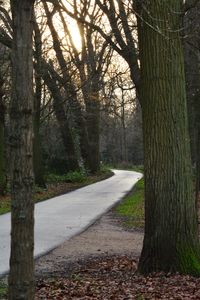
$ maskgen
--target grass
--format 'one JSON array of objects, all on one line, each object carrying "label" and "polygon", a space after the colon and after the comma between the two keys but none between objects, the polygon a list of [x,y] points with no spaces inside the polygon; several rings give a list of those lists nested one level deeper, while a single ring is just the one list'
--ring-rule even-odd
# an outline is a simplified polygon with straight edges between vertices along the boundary
[{"label": "grass", "polygon": [[115,213],[116,211],[117,215],[121,216],[123,221],[122,221],[125,226],[129,228],[143,228],[144,226],[144,180],[143,178],[137,182],[133,189],[121,203],[115,208]]},{"label": "grass", "polygon": [[8,288],[6,284],[0,281],[0,299],[7,299],[7,294]]},{"label": "grass", "polygon": [[[61,175],[53,174],[49,174],[46,179],[47,184],[47,188],[42,188],[35,186],[33,198],[35,203],[46,200],[53,197],[63,194],[93,183],[103,180],[110,177],[113,173],[109,170],[104,168],[94,175],[87,175],[81,174],[77,172],[71,172],[67,174]],[[10,195],[0,196],[0,215],[4,214],[10,211],[11,207],[10,206]]]},{"label": "grass", "polygon": [[3,214],[4,214],[10,211],[10,196],[8,195],[4,196],[1,196],[0,199],[0,215]]}]

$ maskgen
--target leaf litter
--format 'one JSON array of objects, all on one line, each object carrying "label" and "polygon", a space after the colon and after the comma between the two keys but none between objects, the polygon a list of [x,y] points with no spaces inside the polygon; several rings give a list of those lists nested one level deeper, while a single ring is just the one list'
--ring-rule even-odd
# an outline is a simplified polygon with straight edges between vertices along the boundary
[{"label": "leaf litter", "polygon": [[48,299],[49,300],[92,300],[90,299],[99,300],[140,300],[149,299],[153,300],[164,299],[169,300],[174,299],[178,300],[195,299],[200,299],[200,278],[193,277],[187,275],[156,273],[146,277],[137,274],[137,260],[128,256],[119,256],[108,257],[93,258],[84,263],[69,276],[38,280],[36,291],[36,300]]}]

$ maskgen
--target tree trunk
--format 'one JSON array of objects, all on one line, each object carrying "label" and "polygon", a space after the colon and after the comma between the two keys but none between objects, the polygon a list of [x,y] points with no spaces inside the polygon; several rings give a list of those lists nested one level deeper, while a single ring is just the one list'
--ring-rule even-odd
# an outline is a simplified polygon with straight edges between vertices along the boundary
[{"label": "tree trunk", "polygon": [[86,120],[88,139],[89,150],[88,162],[87,160],[89,171],[92,173],[96,173],[100,168],[100,136],[99,132],[100,124],[100,106],[99,91],[100,73],[95,74],[95,70],[92,70],[91,74],[87,76],[83,68],[79,70],[81,79],[83,96],[86,108]]},{"label": "tree trunk", "polygon": [[87,128],[89,140],[90,153],[89,164],[89,169],[92,173],[96,173],[100,168],[100,152],[99,147],[100,149],[99,142],[99,133],[100,113],[100,109],[99,92],[95,91],[90,93],[88,99],[86,100],[85,98],[86,106],[86,116]]},{"label": "tree trunk", "polygon": [[[75,125],[73,129],[71,125],[66,119],[66,122],[68,122],[69,130],[71,134],[72,141],[64,141],[64,144],[68,144],[72,146],[74,143],[74,150],[76,147],[76,152],[78,164],[82,167],[82,155],[84,155],[84,162],[89,157],[87,147],[87,141],[86,128],[84,128],[85,124],[83,121],[83,117],[80,115],[82,114],[80,105],[77,98],[77,94],[76,89],[72,80],[67,63],[64,56],[58,34],[54,26],[52,16],[49,9],[47,4],[44,2],[43,4],[47,18],[47,22],[52,36],[53,42],[53,47],[56,54],[57,59],[62,72],[62,77],[61,75],[59,79],[66,93],[66,101],[65,101],[68,105],[69,110],[71,114],[72,121]],[[79,127],[78,130],[82,136],[77,136],[76,128],[81,122],[81,131]],[[76,122],[77,116],[81,116],[81,118],[78,123]],[[52,69],[52,74],[55,74],[56,71]],[[63,138],[65,137],[61,131],[61,133]],[[82,143],[84,137],[84,146]],[[81,143],[79,146],[79,139]],[[67,114],[66,117],[67,119]],[[63,121],[64,123],[64,118]],[[86,148],[85,146],[86,143]]]},{"label": "tree trunk", "polygon": [[[185,68],[186,80],[187,104],[188,106],[189,124],[190,140],[193,166],[196,167],[196,191],[198,203],[200,200],[200,51],[199,47],[200,43],[200,29],[199,25],[200,11],[200,3],[198,2],[195,6],[190,9],[184,17],[184,47]],[[190,3],[186,1],[186,5]]]},{"label": "tree trunk", "polygon": [[5,164],[5,146],[4,129],[4,123],[5,111],[5,107],[3,101],[3,81],[0,77],[0,195],[3,195],[5,192],[6,187],[6,183]]},{"label": "tree trunk", "polygon": [[[33,162],[34,174],[35,184],[41,187],[45,187],[44,170],[42,155],[41,143],[40,126],[40,114],[37,110],[35,105],[34,114],[34,130],[33,149]],[[40,99],[35,99],[35,103],[36,102]],[[37,97],[36,94],[35,97]]]},{"label": "tree trunk", "polygon": [[11,125],[10,141],[12,162],[11,163],[12,172],[11,177],[11,195],[12,199],[11,222],[11,253],[10,264],[9,287],[9,299],[15,300],[20,299],[34,299],[34,262],[33,258],[34,240],[34,206],[32,198],[33,178],[33,169],[32,162],[33,156],[32,152],[33,126],[32,122],[33,116],[33,95],[32,76],[33,72],[32,57],[32,38],[33,8],[34,0],[12,0],[11,5],[13,20],[12,77],[12,97],[10,113]]},{"label": "tree trunk", "polygon": [[192,180],[191,164],[186,107],[186,98],[183,54],[179,30],[181,26],[181,18],[179,13],[182,8],[179,0],[161,0],[149,1],[145,0],[141,5],[139,24],[139,43],[141,58],[141,91],[143,114],[145,186],[145,234],[143,247],[138,269],[142,273],[148,273],[156,271],[178,272],[200,275],[198,228],[194,194]]},{"label": "tree trunk", "polygon": [[56,83],[56,79],[54,76],[54,70],[52,70],[51,66],[43,61],[43,71],[42,73],[43,79],[48,87],[48,88],[52,95],[53,99],[53,105],[56,118],[58,122],[64,147],[65,147],[68,164],[66,167],[66,171],[74,171],[79,169],[79,164],[75,146],[74,139],[72,135],[72,132],[69,126],[68,119],[65,111],[63,98],[60,91],[58,86]]},{"label": "tree trunk", "polygon": [[35,53],[35,63],[34,67],[35,71],[35,84],[34,107],[34,128],[33,151],[33,161],[34,173],[35,183],[39,186],[44,187],[45,185],[44,172],[44,168],[42,156],[41,140],[40,129],[40,113],[41,109],[42,87],[42,70],[41,72],[42,64],[42,43],[40,31],[38,25],[34,19],[34,34],[35,50],[34,55]]}]

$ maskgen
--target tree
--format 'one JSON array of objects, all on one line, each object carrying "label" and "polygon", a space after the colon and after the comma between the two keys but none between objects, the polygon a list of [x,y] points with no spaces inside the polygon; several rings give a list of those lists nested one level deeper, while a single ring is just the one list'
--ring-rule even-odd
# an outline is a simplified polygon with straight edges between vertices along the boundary
[{"label": "tree", "polygon": [[57,83],[57,77],[56,79],[57,74],[53,67],[49,64],[47,63],[43,60],[42,76],[48,88],[52,95],[53,99],[53,106],[57,121],[58,122],[64,146],[66,151],[68,164],[67,163],[66,170],[68,171],[73,170],[78,170],[79,166],[78,157],[76,153],[76,149],[71,129],[69,125],[69,123],[67,113],[65,109],[65,102],[66,102],[63,98],[58,84]]},{"label": "tree", "polygon": [[6,90],[7,84],[7,80],[10,76],[9,75],[8,66],[9,58],[8,60],[9,53],[6,48],[2,45],[0,45],[0,62],[1,66],[0,73],[0,195],[1,195],[5,194],[6,190],[7,177],[6,168],[7,165],[6,160],[6,152],[7,154],[6,144],[5,139],[6,141],[5,134],[5,123],[6,105],[7,95]]},{"label": "tree", "polygon": [[[102,79],[107,68],[110,62],[110,52],[108,49],[108,43],[99,35],[98,31],[92,29],[92,27],[80,22],[79,19],[85,19],[87,15],[92,24],[101,23],[101,14],[99,14],[99,8],[95,5],[91,5],[91,1],[84,0],[81,4],[74,0],[73,3],[74,15],[76,15],[76,22],[81,38],[81,50],[77,49],[73,38],[71,34],[61,10],[59,12],[62,22],[64,30],[68,39],[69,49],[73,61],[78,71],[80,80],[82,93],[85,106],[86,123],[87,127],[89,151],[89,155],[87,163],[87,168],[93,173],[97,172],[100,168],[100,156],[99,149],[100,139],[99,141],[100,132],[99,128],[100,124],[100,92],[102,85]],[[59,6],[57,0],[57,8]]]},{"label": "tree", "polygon": [[119,53],[125,60],[128,64],[130,68],[130,72],[131,78],[135,86],[139,97],[140,73],[138,59],[137,46],[137,42],[134,36],[136,25],[134,21],[135,15],[132,9],[132,1],[127,1],[127,4],[123,1],[119,0],[115,1],[113,0],[103,1],[99,0],[95,0],[95,1],[107,17],[110,25],[112,34],[108,35],[103,34],[105,39],[108,41],[115,51]]},{"label": "tree", "polygon": [[42,142],[40,131],[41,113],[41,109],[42,103],[41,105],[42,97],[42,43],[41,36],[39,27],[36,21],[35,16],[34,19],[34,44],[35,48],[34,55],[35,61],[34,66],[35,76],[35,82],[34,105],[34,126],[33,153],[33,160],[34,174],[35,182],[38,186],[45,187],[44,168],[42,156],[41,142]]},{"label": "tree", "polygon": [[180,0],[165,0],[146,1],[137,1],[137,7],[139,27],[139,40],[141,71],[141,85],[140,94],[142,102],[143,116],[145,194],[145,234],[142,252],[138,268],[140,273],[149,273],[155,271],[178,271],[198,275],[200,274],[199,255],[198,227],[192,179],[188,127],[186,108],[186,98],[183,53],[180,35],[182,6]]},{"label": "tree", "polygon": [[192,159],[193,165],[196,170],[196,187],[197,201],[200,194],[200,136],[200,73],[200,25],[199,21],[200,13],[200,2],[196,1],[192,7],[190,1],[186,1],[186,5],[188,4],[186,13],[184,16],[184,40],[183,38],[185,66],[186,82],[187,101],[189,120],[189,125],[190,139]]},{"label": "tree", "polygon": [[11,196],[12,200],[11,221],[11,253],[10,264],[9,287],[9,299],[15,300],[18,299],[34,299],[34,262],[33,258],[34,238],[34,206],[32,198],[33,178],[33,169],[32,162],[33,156],[32,152],[33,144],[33,126],[32,122],[33,116],[33,87],[32,78],[33,74],[32,53],[32,36],[33,10],[34,0],[11,0],[11,5],[13,21],[12,67],[12,98],[10,111],[11,129],[9,140],[12,161],[11,164]]},{"label": "tree", "polygon": [[4,125],[5,119],[5,105],[3,99],[4,93],[3,89],[4,81],[0,73],[0,195],[4,194],[6,185],[5,163],[5,138],[4,129],[5,123]]},{"label": "tree", "polygon": [[[103,22],[99,23],[99,18],[97,18],[98,22],[96,22],[95,17],[91,18],[92,13],[90,11],[87,7],[83,9],[83,14],[81,11],[80,6],[74,4],[78,1],[73,0],[73,4],[75,8],[73,12],[67,6],[64,1],[60,0],[59,5],[57,0],[53,3],[57,3],[57,7],[61,10],[65,11],[71,17],[76,20],[80,27],[91,28],[91,30],[95,32],[96,35],[97,31],[105,40],[108,45],[119,55],[125,60],[129,67],[130,75],[136,90],[137,100],[138,98],[139,102],[137,101],[138,107],[140,100],[139,90],[140,82],[140,70],[138,56],[137,33],[137,27],[135,13],[132,7],[132,1],[110,0],[106,1],[98,0],[82,1],[82,4],[87,1],[88,7],[92,8],[96,6],[101,10],[97,13],[102,17]],[[138,115],[140,114],[140,109],[137,109]],[[91,55],[89,52],[89,58]]]},{"label": "tree", "polygon": [[[54,92],[56,87],[55,83],[57,83],[57,88],[60,89],[59,84],[61,83],[65,91],[65,97],[68,98],[68,101],[62,101],[60,97],[54,97],[54,107],[56,116],[61,130],[61,134],[63,139],[63,143],[65,146],[67,155],[68,155],[69,166],[68,170],[76,170],[80,168],[81,164],[81,159],[79,156],[79,145],[77,145],[76,140],[73,133],[65,107],[68,103],[68,110],[72,111],[71,105],[74,101],[77,105],[75,106],[79,107],[77,99],[76,90],[71,78],[70,73],[68,69],[67,63],[64,56],[58,34],[54,25],[53,20],[54,11],[50,11],[47,3],[43,2],[43,4],[47,18],[47,23],[50,30],[53,42],[53,46],[56,56],[59,65],[61,69],[61,76],[57,76],[56,70],[52,67],[48,70],[51,70],[51,75],[54,82],[55,80],[54,86]],[[52,88],[48,85],[48,86],[52,93]],[[61,97],[61,94],[59,90],[58,94],[59,92]],[[70,101],[71,97],[73,100]]]},{"label": "tree", "polygon": [[121,65],[124,59],[119,59],[118,55],[114,54],[112,57],[112,62],[107,71],[104,80],[103,89],[101,92],[103,100],[101,106],[101,148],[102,160],[107,162],[118,163],[123,162],[123,166],[128,163],[141,164],[143,163],[142,157],[143,153],[142,146],[142,135],[141,112],[136,111],[141,108],[137,103],[137,101],[134,86],[128,72],[128,67],[126,64],[123,70]]},{"label": "tree", "polygon": [[132,8],[132,1],[125,2],[120,0],[111,0],[103,1],[99,0],[89,1],[91,7],[96,3],[107,18],[108,22],[104,24],[93,23],[93,20],[90,20],[90,14],[86,9],[84,17],[81,14],[73,13],[67,9],[66,5],[64,4],[63,0],[60,0],[60,8],[62,9],[73,18],[81,23],[91,27],[95,31],[99,32],[100,34],[113,49],[115,51],[126,61],[129,66],[130,70],[130,75],[133,82],[136,88],[138,99],[139,97],[140,71],[138,57],[137,44],[137,40],[135,37],[137,33],[136,27],[136,22],[135,13]]}]

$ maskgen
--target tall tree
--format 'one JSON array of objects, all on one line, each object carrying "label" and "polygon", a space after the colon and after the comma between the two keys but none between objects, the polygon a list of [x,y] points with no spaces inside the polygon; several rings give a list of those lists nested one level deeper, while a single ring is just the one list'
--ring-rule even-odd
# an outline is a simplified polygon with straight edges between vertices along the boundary
[{"label": "tall tree", "polygon": [[141,65],[141,94],[143,113],[144,157],[145,195],[145,234],[143,248],[139,263],[139,272],[146,273],[157,271],[177,271],[199,275],[200,271],[199,254],[198,227],[192,179],[188,127],[186,108],[186,98],[183,53],[180,35],[181,22],[182,0],[161,0],[147,1],[137,1],[137,6],[139,26],[139,41]]},{"label": "tall tree", "polygon": [[4,93],[3,89],[4,81],[1,74],[0,75],[0,195],[4,194],[6,185],[6,181],[5,166],[5,136],[4,131],[5,109],[5,105],[3,99]]},{"label": "tall tree", "polygon": [[[62,75],[58,78],[61,82],[66,93],[65,97],[69,100],[62,103],[61,97],[59,103],[55,103],[56,99],[58,100],[60,98],[54,98],[54,107],[56,110],[56,116],[60,127],[63,140],[68,157],[69,164],[70,170],[74,170],[79,169],[80,164],[80,160],[78,153],[80,151],[76,151],[79,146],[76,142],[76,139],[74,138],[72,129],[69,123],[69,119],[66,110],[66,103],[67,101],[69,111],[71,109],[70,104],[70,98],[72,98],[71,102],[77,102],[77,97],[74,85],[72,81],[64,55],[62,49],[58,33],[54,25],[53,20],[54,11],[52,12],[50,11],[48,5],[44,0],[43,4],[47,18],[47,23],[50,30],[53,42],[53,46],[59,66],[60,66]],[[58,77],[56,74],[55,70],[51,67],[53,78],[57,82]],[[64,128],[65,124],[67,127],[68,135],[69,139],[65,139],[68,137],[64,134],[63,134],[66,129]],[[62,118],[61,116],[62,113]],[[62,119],[62,124],[61,122]],[[71,166],[70,164],[71,161]]]},{"label": "tall tree", "polygon": [[[138,97],[139,97],[140,73],[139,63],[138,58],[137,39],[135,38],[136,34],[136,27],[135,14],[132,8],[132,1],[113,0],[109,0],[105,1],[99,0],[89,1],[90,7],[94,6],[94,3],[98,5],[101,10],[107,18],[108,22],[102,25],[103,24],[93,23],[94,19],[91,20],[89,10],[85,10],[85,15],[77,14],[77,12],[72,12],[68,10],[63,0],[60,0],[60,7],[72,17],[81,23],[86,24],[91,27],[94,31],[98,31],[101,35],[113,49],[115,51],[121,56],[122,56],[129,66],[130,70],[130,75],[133,82],[136,88]],[[75,3],[76,1],[72,1]]]},{"label": "tall tree", "polygon": [[69,125],[69,123],[67,113],[65,107],[66,99],[64,99],[60,90],[59,85],[57,82],[57,73],[54,69],[52,65],[47,63],[43,60],[42,67],[42,76],[44,81],[53,97],[53,106],[55,115],[58,122],[59,127],[61,135],[66,152],[67,156],[67,160],[68,162],[66,166],[66,171],[74,170],[78,170],[79,168],[78,157],[76,153],[76,150],[74,140],[71,129]]},{"label": "tall tree", "polygon": [[193,5],[191,5],[191,1],[187,0],[185,3],[187,10],[184,16],[184,40],[183,38],[184,50],[185,67],[186,81],[187,103],[188,108],[189,122],[190,140],[193,166],[196,167],[196,188],[197,196],[199,199],[200,191],[200,25],[199,21],[200,15],[200,1],[193,1]]},{"label": "tall tree", "polygon": [[[73,3],[74,15],[76,15],[77,26],[81,39],[81,50],[77,49],[75,42],[69,29],[66,21],[61,11],[59,12],[62,22],[64,30],[68,39],[69,47],[72,60],[75,64],[79,74],[82,92],[86,110],[86,121],[89,143],[89,159],[87,163],[88,169],[93,173],[97,172],[100,167],[99,138],[100,132],[99,128],[100,120],[100,90],[102,86],[102,78],[108,66],[108,56],[110,59],[108,48],[108,43],[102,39],[98,32],[93,30],[92,27],[80,22],[79,19],[84,19],[88,16],[92,24],[96,24],[97,22],[101,22],[101,14],[99,14],[99,9],[97,5],[91,6],[91,1],[84,0],[81,4],[74,0]],[[58,0],[57,5],[58,7]]]},{"label": "tall tree", "polygon": [[39,186],[44,187],[45,185],[44,172],[44,168],[42,156],[42,149],[41,144],[42,140],[40,132],[41,113],[42,89],[42,42],[40,30],[35,18],[34,19],[34,43],[35,49],[34,54],[35,62],[34,66],[35,74],[35,82],[34,105],[34,129],[33,152],[33,161],[34,173],[35,183]]},{"label": "tall tree", "polygon": [[10,140],[12,162],[11,163],[11,195],[12,199],[11,220],[11,253],[10,264],[9,287],[9,299],[15,300],[18,299],[34,299],[34,262],[33,258],[34,238],[34,206],[32,198],[33,176],[33,169],[32,162],[33,156],[32,151],[33,145],[32,141],[33,135],[33,126],[32,122],[33,116],[33,87],[32,78],[33,74],[32,51],[32,35],[33,13],[34,0],[11,0],[11,5],[13,21],[12,67],[12,97],[10,113],[11,125]]}]

